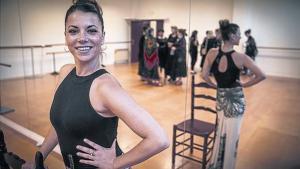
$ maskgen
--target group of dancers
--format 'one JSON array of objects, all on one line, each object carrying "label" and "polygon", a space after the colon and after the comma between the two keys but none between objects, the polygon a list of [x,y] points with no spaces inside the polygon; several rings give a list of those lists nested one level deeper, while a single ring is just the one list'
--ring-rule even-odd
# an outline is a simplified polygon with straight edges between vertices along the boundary
[{"label": "group of dancers", "polygon": [[[149,84],[157,86],[162,86],[168,82],[175,85],[182,85],[182,78],[187,76],[186,55],[186,43],[185,36],[187,35],[185,29],[179,29],[175,26],[171,26],[171,33],[168,38],[164,37],[164,30],[159,28],[157,37],[155,38],[153,34],[154,32],[152,28],[144,26],[143,30],[143,34],[140,39],[139,44],[139,69],[138,73],[141,77],[141,81],[145,81]],[[163,74],[164,78],[163,83],[160,79],[159,74]]]},{"label": "group of dancers", "polygon": [[[171,26],[171,33],[168,38],[164,37],[164,30],[160,28],[157,32],[157,37],[154,37],[154,29],[145,25],[143,28],[143,33],[139,42],[139,68],[138,73],[141,77],[141,80],[151,85],[158,86],[162,86],[168,82],[175,85],[182,85],[182,78],[187,76],[186,51],[186,41],[185,39],[186,33],[185,29],[179,29],[175,26]],[[195,73],[195,66],[199,52],[201,57],[200,68],[202,70],[208,51],[213,48],[219,48],[222,44],[221,34],[219,29],[215,29],[214,33],[210,30],[206,30],[206,35],[200,45],[197,35],[198,31],[194,29],[189,39],[189,52],[191,59],[191,73]],[[247,39],[244,46],[246,55],[247,54],[253,61],[258,52],[254,38],[251,35],[251,30],[249,29],[244,32]],[[241,74],[251,74],[251,72],[245,67]],[[160,74],[164,77],[162,81],[160,77]]]}]

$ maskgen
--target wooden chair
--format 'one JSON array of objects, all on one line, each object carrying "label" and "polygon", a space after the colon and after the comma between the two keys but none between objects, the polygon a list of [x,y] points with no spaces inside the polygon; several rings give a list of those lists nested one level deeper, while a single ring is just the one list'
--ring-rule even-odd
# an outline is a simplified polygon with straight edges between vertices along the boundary
[{"label": "wooden chair", "polygon": [[[16,169],[21,169],[23,164],[25,163],[25,160],[24,160],[17,155],[11,152],[7,152],[6,144],[5,143],[3,131],[0,128],[0,169],[11,169],[9,168]],[[38,151],[36,154],[35,158],[35,162],[36,166],[35,169],[45,169],[43,162],[43,155]]]},{"label": "wooden chair", "polygon": [[[180,123],[173,126],[173,135],[172,158],[172,165],[175,166],[175,160],[176,156],[178,156],[192,160],[198,162],[202,165],[202,169],[205,169],[207,164],[211,157],[216,132],[215,132],[217,124],[217,114],[215,110],[211,108],[200,105],[195,105],[196,99],[208,100],[216,102],[216,98],[209,95],[203,94],[196,94],[194,89],[198,88],[202,91],[208,89],[214,89],[206,83],[202,82],[198,83],[195,83],[195,78],[192,74],[191,95],[191,115],[190,119],[188,119]],[[216,119],[214,123],[207,122],[199,119],[195,119],[195,110],[200,110],[207,113],[211,113],[215,114]],[[198,144],[194,142],[195,136],[203,138],[203,144]],[[194,149],[202,152],[202,156],[198,158],[193,156]],[[179,151],[175,150],[178,146],[184,148]],[[183,136],[187,133],[190,137],[186,138]],[[189,150],[189,154],[183,154],[188,150]],[[181,138],[181,141],[178,139]]]}]

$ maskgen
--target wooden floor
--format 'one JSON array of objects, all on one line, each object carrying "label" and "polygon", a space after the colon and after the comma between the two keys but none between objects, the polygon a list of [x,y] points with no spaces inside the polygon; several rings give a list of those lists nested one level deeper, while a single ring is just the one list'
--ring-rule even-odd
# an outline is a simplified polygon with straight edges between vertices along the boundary
[{"label": "wooden floor", "polygon": [[[245,93],[247,102],[247,106],[241,131],[237,165],[236,169],[300,169],[300,163],[300,80],[281,78],[269,77],[263,83],[251,88],[245,89]],[[186,79],[183,86],[167,85],[163,87],[154,87],[146,85],[141,82],[136,74],[137,65],[118,65],[116,66],[108,66],[107,69],[113,74],[136,101],[152,114],[154,118],[158,121],[167,132],[171,142],[172,139],[172,130],[173,124],[180,122],[189,117],[190,95],[189,96],[190,77]],[[41,77],[21,79],[7,80],[1,82],[1,92],[2,104],[6,106],[16,108],[15,112],[6,115],[4,116],[23,126],[45,137],[50,124],[49,119],[49,110],[52,100],[54,88],[58,77],[47,75]],[[9,150],[16,153],[26,160],[30,160],[37,149],[33,141],[26,138],[20,134],[0,123],[0,127],[4,131],[6,138],[6,142]],[[171,169],[171,145],[168,149],[156,156],[132,168],[141,169]],[[126,152],[141,140],[121,121],[118,130],[118,137],[121,148]],[[60,156],[52,153],[46,161],[47,166],[51,169],[63,169],[63,164]],[[176,157],[176,168],[192,169],[197,168],[201,165]],[[200,111],[200,117],[209,120],[213,120],[214,116],[202,115]]]}]

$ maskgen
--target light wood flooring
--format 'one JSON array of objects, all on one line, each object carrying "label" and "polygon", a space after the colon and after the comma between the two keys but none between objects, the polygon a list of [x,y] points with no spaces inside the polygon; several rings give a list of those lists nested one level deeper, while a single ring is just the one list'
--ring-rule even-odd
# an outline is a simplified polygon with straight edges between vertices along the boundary
[{"label": "light wood flooring", "polygon": [[[247,102],[247,106],[241,131],[237,164],[236,169],[300,169],[300,79],[293,79],[273,77],[268,77],[265,81],[258,85],[244,90]],[[137,69],[137,65],[117,65],[107,66],[107,70],[111,72],[120,82],[126,91],[155,118],[166,131],[171,143],[173,124],[178,123],[189,117],[190,113],[190,77],[186,78],[182,86],[167,85],[162,87],[155,87],[147,85],[140,81],[136,73]],[[2,104],[9,107],[13,107],[17,111],[4,115],[4,116],[25,127],[45,137],[50,126],[49,117],[49,109],[52,101],[54,88],[57,80],[57,76],[45,75],[41,77],[7,80],[1,81],[1,92]],[[3,124],[0,123],[0,127],[4,132],[8,150],[17,154],[26,160],[32,159],[37,148],[34,142],[26,138]],[[132,168],[137,169],[171,169],[171,144],[168,149],[148,160]],[[118,139],[121,147],[125,153],[139,142],[140,138],[133,133],[123,122],[120,122],[118,130]],[[46,161],[46,165],[51,169],[63,169],[63,164],[60,156],[52,153]],[[197,168],[201,168],[199,164],[177,157],[176,160],[176,168],[192,169]],[[202,118],[213,122],[214,116],[204,114],[200,112],[198,118]],[[214,104],[204,102],[204,103],[214,107]],[[200,79],[199,75],[196,75],[198,80]]]}]

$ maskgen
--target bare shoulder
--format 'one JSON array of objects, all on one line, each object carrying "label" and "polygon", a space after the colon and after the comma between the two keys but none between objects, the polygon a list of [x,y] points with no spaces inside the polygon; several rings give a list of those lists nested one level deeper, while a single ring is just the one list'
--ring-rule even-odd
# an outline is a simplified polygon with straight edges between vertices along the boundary
[{"label": "bare shoulder", "polygon": [[244,59],[248,59],[250,57],[246,55],[246,54],[238,52],[234,52],[232,55],[233,59],[238,62],[243,62],[246,60]]},{"label": "bare shoulder", "polygon": [[102,75],[95,79],[93,83],[94,83],[95,87],[96,87],[98,92],[103,92],[104,90],[104,92],[108,90],[113,92],[114,91],[122,89],[121,85],[120,84],[115,77],[108,73],[106,73]]},{"label": "bare shoulder", "polygon": [[235,52],[232,54],[238,57],[243,58],[248,55],[246,55],[246,54],[238,52]]},{"label": "bare shoulder", "polygon": [[61,76],[65,76],[68,75],[75,66],[74,64],[67,64],[63,66],[62,66],[60,70],[60,74]]},{"label": "bare shoulder", "polygon": [[[91,89],[93,91],[91,96],[95,101],[98,105],[94,106],[97,110],[106,110],[104,111],[98,111],[101,112],[106,112],[109,116],[115,115],[112,110],[116,104],[115,100],[123,100],[122,102],[124,103],[124,98],[128,98],[128,93],[122,88],[120,84],[116,79],[115,77],[108,73],[106,73],[96,78],[93,82]],[[111,111],[106,111],[109,110]]]},{"label": "bare shoulder", "polygon": [[59,72],[59,80],[58,85],[60,84],[71,71],[75,66],[74,64],[67,64],[63,66],[62,66]]},{"label": "bare shoulder", "polygon": [[246,55],[243,53],[237,52],[235,52],[232,54],[232,58],[236,66],[240,68],[241,70],[243,66],[244,64],[246,58],[247,60],[247,55]]}]

